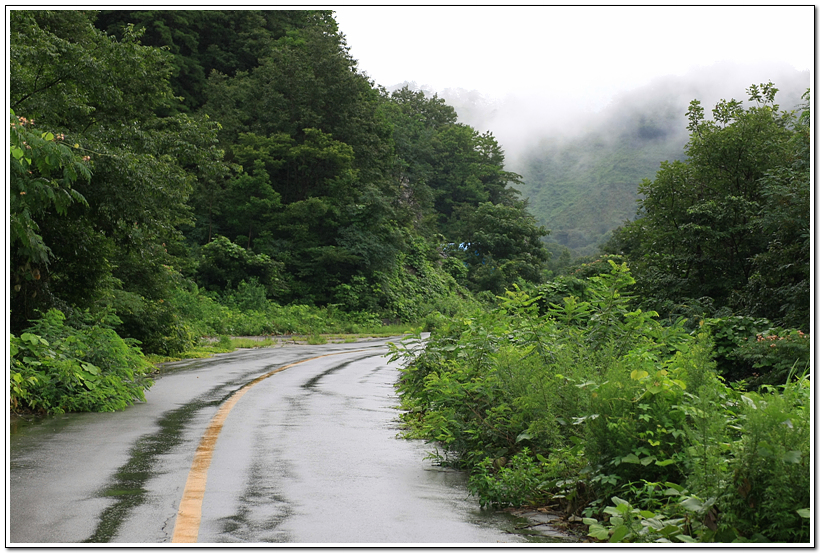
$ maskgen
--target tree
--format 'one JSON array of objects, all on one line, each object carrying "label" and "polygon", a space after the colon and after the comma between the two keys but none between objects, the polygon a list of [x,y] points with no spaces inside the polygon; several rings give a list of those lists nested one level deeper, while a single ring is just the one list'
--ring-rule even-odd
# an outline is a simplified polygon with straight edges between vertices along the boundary
[{"label": "tree", "polygon": [[438,218],[433,204],[434,200],[433,184],[435,171],[434,149],[433,142],[439,133],[457,123],[457,115],[454,109],[435,95],[431,98],[426,98],[424,92],[411,90],[406,86],[389,94],[382,90],[386,115],[393,128],[393,141],[395,149],[395,159],[393,167],[393,177],[399,184],[399,192],[395,198],[398,214],[404,224],[429,237],[438,232]]},{"label": "tree", "polygon": [[[644,180],[639,189],[641,194],[639,218],[621,227],[605,250],[614,252],[620,249],[629,256],[639,283],[645,295],[656,299],[659,310],[668,312],[674,305],[707,296],[713,304],[755,316],[782,318],[778,308],[755,301],[754,286],[762,292],[760,268],[766,265],[766,252],[783,252],[776,244],[782,238],[772,234],[771,230],[784,222],[783,213],[775,208],[785,192],[792,200],[786,211],[804,221],[808,206],[797,190],[807,187],[807,167],[795,163],[795,137],[807,131],[791,112],[782,112],[774,101],[777,90],[771,83],[749,87],[749,100],[756,105],[746,108],[738,100],[721,101],[714,107],[712,120],[706,120],[700,103],[694,99],[688,111],[690,138],[685,150],[687,160],[663,163],[654,180]],[[809,258],[792,250],[789,256],[801,275]],[[794,189],[787,193],[786,182]],[[796,231],[785,231],[792,237]],[[786,261],[778,254],[780,264]]]},{"label": "tree", "polygon": [[53,211],[61,218],[66,216],[69,206],[75,203],[87,205],[85,197],[71,186],[79,179],[88,179],[91,175],[85,159],[63,143],[64,135],[37,131],[34,126],[34,122],[18,116],[12,110],[10,120],[10,196],[9,201],[10,215],[9,228],[10,232],[12,297],[18,307],[21,320],[32,316],[31,301],[37,297],[38,283],[54,256],[53,251],[43,239],[41,225],[37,223],[46,214]]},{"label": "tree", "polygon": [[243,281],[249,282],[252,278],[265,287],[267,295],[273,296],[282,289],[280,277],[281,264],[274,261],[265,254],[255,254],[219,235],[211,242],[202,247],[201,251],[203,260],[199,265],[198,280],[205,289],[218,292],[234,289]]},{"label": "tree", "polygon": [[[167,80],[170,73],[167,52],[140,44],[138,31],[127,26],[120,41],[93,27],[95,13],[83,11],[14,11],[10,13],[10,101],[17,114],[45,126],[58,141],[72,146],[86,168],[85,176],[71,183],[74,192],[87,201],[64,206],[56,202],[30,214],[53,261],[39,271],[34,302],[12,297],[12,329],[22,329],[36,309],[94,309],[120,301],[113,291],[131,294],[136,302],[161,301],[168,288],[166,265],[175,264],[166,247],[181,239],[178,227],[191,218],[186,199],[199,179],[222,173],[222,152],[216,145],[217,124],[201,116],[160,117],[156,113],[175,102]],[[77,165],[62,161],[52,161],[66,172]],[[12,255],[27,255],[19,248]],[[65,151],[58,144],[54,154]]]},{"label": "tree", "polygon": [[741,304],[744,310],[750,313],[758,313],[787,327],[799,328],[808,332],[810,316],[810,291],[809,287],[811,235],[810,216],[810,131],[809,90],[803,97],[806,103],[799,107],[802,111],[793,124],[793,134],[785,146],[787,153],[786,162],[768,171],[760,181],[764,200],[760,215],[760,232],[769,238],[765,251],[756,254],[752,259],[753,272],[742,295]]},{"label": "tree", "polygon": [[467,265],[469,270],[467,278],[471,288],[477,291],[487,290],[499,295],[506,289],[511,289],[513,284],[520,284],[524,281],[538,283],[550,254],[541,240],[549,232],[543,227],[537,225],[533,216],[526,212],[526,202],[519,202],[509,205],[483,202],[474,210],[470,210],[461,222],[458,248],[450,248],[451,254],[455,253]]},{"label": "tree", "polygon": [[[197,195],[193,202],[197,211],[208,213],[208,221],[233,240],[245,235],[247,248],[283,262],[289,290],[286,300],[325,303],[332,301],[332,290],[360,273],[372,278],[374,271],[394,263],[400,247],[394,204],[390,201],[398,188],[390,173],[393,152],[390,126],[382,114],[383,102],[366,77],[359,73],[330,12],[313,12],[270,43],[256,67],[232,75],[212,72],[206,90],[207,102],[203,109],[223,125],[220,132],[228,161],[241,166],[243,173],[228,180],[218,194],[219,211],[212,209],[212,195]],[[274,204],[273,197],[277,194],[281,205]]]},{"label": "tree", "polygon": [[117,10],[102,10],[95,21],[97,27],[119,38],[125,36],[130,26],[142,33],[142,44],[170,51],[172,70],[169,81],[175,95],[183,101],[167,108],[167,113],[194,113],[204,104],[208,77],[214,70],[233,77],[237,72],[248,72],[259,65],[259,60],[268,54],[272,42],[286,35],[288,31],[305,25],[315,16],[312,10],[155,10],[139,11]]}]

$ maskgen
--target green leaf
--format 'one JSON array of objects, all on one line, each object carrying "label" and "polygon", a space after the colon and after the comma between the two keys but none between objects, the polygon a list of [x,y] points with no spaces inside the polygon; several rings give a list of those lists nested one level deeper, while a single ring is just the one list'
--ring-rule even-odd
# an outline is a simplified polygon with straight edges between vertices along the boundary
[{"label": "green leaf", "polygon": [[640,521],[645,525],[649,526],[655,530],[665,535],[669,532],[664,532],[665,528],[663,522],[653,517],[647,517],[646,520]]},{"label": "green leaf", "polygon": [[689,536],[684,534],[680,534],[675,536],[674,537],[682,542],[689,543],[697,543],[697,540],[696,540]]},{"label": "green leaf", "polygon": [[807,519],[811,518],[811,512],[810,508],[803,508],[796,510],[797,514],[803,518]]},{"label": "green leaf", "polygon": [[98,375],[100,373],[100,369],[92,364],[88,363],[82,363],[81,365],[84,370],[94,375]]},{"label": "green leaf", "polygon": [[609,541],[612,543],[616,543],[622,541],[629,533],[629,528],[625,526],[619,526],[613,533]]},{"label": "green leaf", "polygon": [[589,529],[588,536],[593,537],[599,540],[607,540],[609,537],[609,531],[603,526],[599,524],[592,524]]},{"label": "green leaf", "polygon": [[515,444],[516,443],[517,443],[524,440],[531,440],[532,436],[528,434],[525,431],[517,436]]},{"label": "green leaf", "polygon": [[631,453],[621,458],[621,462],[624,463],[638,464],[642,461],[634,454]]},{"label": "green leaf", "polygon": [[796,450],[792,450],[787,452],[782,458],[784,462],[789,463],[796,464],[800,463],[802,457],[802,453]]},{"label": "green leaf", "polygon": [[21,340],[28,342],[33,345],[40,344],[48,346],[49,345],[47,341],[41,337],[35,334],[29,333],[24,333],[20,336]]},{"label": "green leaf", "polygon": [[703,502],[699,499],[695,497],[689,497],[681,502],[680,505],[688,510],[696,512],[701,510],[703,506]]},{"label": "green leaf", "polygon": [[648,372],[644,370],[638,370],[636,369],[632,371],[630,375],[631,379],[639,381],[640,380],[649,376]]},{"label": "green leaf", "polygon": [[[667,466],[676,462],[676,460],[674,459],[666,459],[668,460],[660,461],[656,461],[656,466]],[[679,493],[671,494],[667,493],[667,495],[679,495]],[[671,491],[669,489],[665,491],[667,492]],[[672,489],[672,491],[676,491],[677,493],[677,490]]]}]

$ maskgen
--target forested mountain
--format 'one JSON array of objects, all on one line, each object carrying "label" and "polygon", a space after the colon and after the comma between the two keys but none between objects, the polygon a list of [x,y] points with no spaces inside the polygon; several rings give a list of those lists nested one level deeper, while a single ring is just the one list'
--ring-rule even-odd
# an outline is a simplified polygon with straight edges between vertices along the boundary
[{"label": "forested mountain", "polygon": [[784,110],[795,109],[809,84],[809,74],[780,66],[745,68],[723,64],[693,72],[686,76],[661,78],[644,87],[623,93],[588,121],[580,123],[579,128],[547,135],[523,150],[513,165],[523,178],[522,195],[530,200],[530,208],[538,221],[551,229],[548,239],[583,255],[594,255],[599,245],[607,240],[613,229],[636,215],[639,183],[644,179],[654,177],[662,162],[685,159],[684,147],[688,137],[686,114],[689,102],[696,98],[706,106],[712,106],[722,99],[747,100],[741,92],[751,83],[772,81],[779,87],[778,102]]},{"label": "forested mountain", "polygon": [[453,109],[440,100],[401,89],[388,94],[361,74],[330,11],[158,11],[12,11],[11,18],[10,96],[14,134],[12,186],[12,329],[18,333],[38,314],[55,307],[69,313],[113,313],[121,335],[138,339],[148,351],[172,351],[190,339],[180,291],[204,290],[221,300],[250,289],[277,303],[335,307],[396,320],[414,320],[435,309],[434,302],[484,291],[499,293],[514,282],[539,282],[547,253],[540,240],[544,234],[517,196],[518,176],[504,168],[504,154],[494,137],[457,121]]},{"label": "forested mountain", "polygon": [[424,92],[428,97],[437,94],[457,110],[459,121],[479,129],[492,129],[507,153],[508,165],[523,177],[519,188],[537,222],[550,230],[546,240],[554,252],[567,247],[576,255],[590,256],[598,253],[598,247],[608,239],[612,230],[636,215],[639,183],[644,179],[653,177],[663,161],[682,160],[688,135],[685,116],[689,102],[697,97],[705,106],[712,106],[722,99],[747,99],[741,93],[751,83],[773,81],[779,89],[778,102],[783,109],[795,109],[809,82],[809,75],[780,64],[741,65],[724,62],[713,66],[696,68],[685,75],[661,77],[644,86],[623,92],[595,111],[571,106],[552,106],[547,110],[523,97],[493,98],[474,90],[454,89],[437,90],[413,82],[401,84]]}]

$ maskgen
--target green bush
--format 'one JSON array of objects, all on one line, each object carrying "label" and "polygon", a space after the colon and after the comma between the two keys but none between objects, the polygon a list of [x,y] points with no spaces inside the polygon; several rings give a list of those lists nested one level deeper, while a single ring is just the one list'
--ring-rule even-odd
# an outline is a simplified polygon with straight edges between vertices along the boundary
[{"label": "green bush", "polygon": [[218,236],[201,248],[202,259],[198,267],[197,276],[198,280],[204,288],[214,291],[219,291],[236,288],[243,281],[253,278],[264,287],[268,298],[283,291],[284,287],[281,275],[283,265],[264,254],[256,254],[232,242],[224,236]]},{"label": "green bush", "polygon": [[795,329],[770,328],[760,333],[740,344],[733,356],[739,360],[751,366],[753,370],[749,382],[749,386],[756,387],[764,384],[773,385],[781,385],[787,383],[791,376],[799,376],[810,368],[810,342],[809,335]]},{"label": "green bush", "polygon": [[169,301],[183,322],[191,331],[194,337],[226,335],[247,336],[294,334],[349,333],[375,332],[382,327],[382,320],[379,314],[359,311],[347,312],[338,309],[337,305],[322,307],[302,305],[280,305],[263,297],[261,286],[252,279],[234,290],[222,295],[205,291],[192,282],[181,281],[173,291]]},{"label": "green bush", "polygon": [[584,518],[584,523],[589,526],[589,536],[599,540],[614,543],[622,542],[631,543],[639,542],[674,543],[689,543],[697,541],[685,533],[686,529],[685,518],[670,518],[662,513],[656,513],[650,510],[636,508],[628,501],[614,495],[611,499],[613,505],[605,507],[604,512],[610,518],[604,523],[600,523],[594,518]]},{"label": "green bush", "polygon": [[48,413],[60,413],[68,411],[110,411],[121,410],[137,400],[145,401],[144,391],[153,384],[148,376],[154,367],[144,360],[141,353],[134,343],[123,340],[111,329],[96,325],[79,330],[66,326],[62,312],[52,309],[18,337],[11,334],[10,341],[11,366],[10,375],[10,398],[12,411],[30,411]]},{"label": "green bush", "polygon": [[165,355],[172,355],[189,349],[196,343],[197,337],[194,330],[183,320],[173,303],[162,299],[149,299],[130,292],[115,290],[112,294],[112,305],[121,321],[117,330],[120,335],[139,341],[144,352]]},{"label": "green bush", "polygon": [[809,542],[809,526],[800,511],[809,507],[811,499],[811,439],[811,394],[808,377],[784,385],[780,390],[766,387],[760,392],[743,394],[737,407],[738,415],[739,438],[733,441],[729,453],[729,471],[716,491],[717,503],[721,511],[718,529],[729,530],[741,538],[750,539],[760,536],[771,542]]},{"label": "green bush", "polygon": [[809,365],[809,336],[800,330],[775,327],[767,319],[738,316],[708,318],[703,320],[703,327],[709,331],[715,344],[717,370],[730,381],[741,381],[753,388],[764,384],[777,385],[785,384],[790,373],[800,375]]},{"label": "green bush", "polygon": [[265,311],[268,302],[265,287],[261,285],[256,277],[250,277],[249,281],[241,280],[235,290],[228,290],[224,292],[222,303],[227,306],[238,310],[242,312],[253,311]]},{"label": "green bush", "polygon": [[[683,318],[663,325],[656,313],[637,310],[627,292],[632,283],[627,267],[610,262],[610,272],[597,269],[581,285],[573,281],[539,288],[550,294],[549,300],[515,289],[498,298],[493,309],[474,311],[470,316],[438,319],[430,339],[419,349],[419,336],[392,348],[392,360],[404,360],[398,387],[407,437],[427,439],[437,447],[431,456],[471,471],[469,488],[483,506],[500,507],[558,500],[570,514],[583,511],[593,537],[610,541],[806,541],[808,537],[810,418],[808,378],[799,372],[808,368],[808,337],[801,332],[769,328],[768,321],[736,317],[706,320],[692,329]],[[715,367],[728,359],[752,365],[787,384],[777,388],[761,384],[757,392],[743,392],[743,381],[729,386]]]},{"label": "green bush", "polygon": [[489,457],[478,463],[476,469],[470,477],[468,488],[471,494],[478,496],[481,507],[491,506],[500,507],[529,505],[536,504],[545,498],[545,493],[539,489],[544,478],[540,463],[547,462],[545,458],[539,455],[535,460],[526,447],[521,453],[517,454],[508,462],[506,458],[493,459]]},{"label": "green bush", "polygon": [[[468,488],[471,494],[477,496],[481,507],[518,507],[526,505],[537,505],[549,499],[572,499],[578,488],[578,472],[586,465],[581,441],[576,439],[574,446],[553,449],[548,458],[540,454],[533,454],[528,447],[524,447],[521,451],[508,460],[504,457],[494,459],[489,457],[478,463],[469,480]],[[561,491],[560,495],[554,492]]]}]

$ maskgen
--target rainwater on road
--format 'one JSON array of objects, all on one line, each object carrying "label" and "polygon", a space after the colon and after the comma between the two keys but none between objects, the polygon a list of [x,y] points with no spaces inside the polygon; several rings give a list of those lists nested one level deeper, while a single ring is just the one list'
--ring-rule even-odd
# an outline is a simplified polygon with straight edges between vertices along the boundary
[{"label": "rainwater on road", "polygon": [[[116,543],[170,543],[197,448],[216,413],[238,391],[247,386],[224,420],[207,467],[204,495],[200,495],[201,515],[192,531],[198,543],[389,544],[486,544],[561,541],[550,537],[517,533],[523,521],[507,513],[479,510],[477,501],[467,493],[464,474],[434,466],[425,456],[430,445],[401,439],[394,385],[398,377],[398,366],[386,363],[386,339],[355,343],[253,349],[167,365],[143,402],[118,413],[83,413],[10,421],[9,503],[7,544]],[[269,376],[248,387],[249,383],[284,366],[314,357]]]}]

